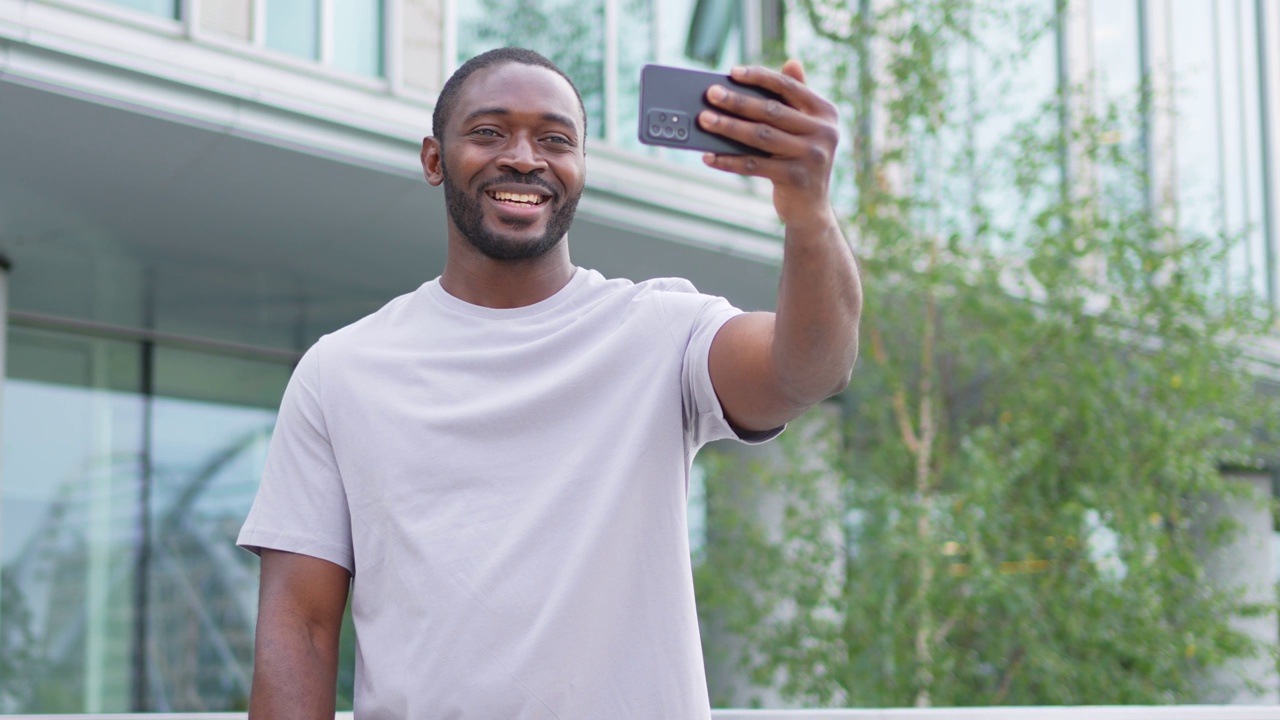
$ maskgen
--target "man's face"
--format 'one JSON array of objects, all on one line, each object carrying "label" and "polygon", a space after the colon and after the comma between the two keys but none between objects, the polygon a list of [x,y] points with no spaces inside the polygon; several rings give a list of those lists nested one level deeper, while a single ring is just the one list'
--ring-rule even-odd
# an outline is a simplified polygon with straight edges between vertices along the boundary
[{"label": "man's face", "polygon": [[564,79],[546,68],[506,62],[477,72],[467,79],[448,122],[436,176],[426,158],[428,181],[443,182],[449,216],[463,238],[483,254],[496,260],[522,260],[540,257],[561,242],[570,226],[586,180],[580,107],[571,86]]}]

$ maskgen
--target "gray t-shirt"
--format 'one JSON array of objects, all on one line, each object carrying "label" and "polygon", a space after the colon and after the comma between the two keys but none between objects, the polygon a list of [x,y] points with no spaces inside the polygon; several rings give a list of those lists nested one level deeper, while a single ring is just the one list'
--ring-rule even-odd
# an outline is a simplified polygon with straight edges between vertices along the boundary
[{"label": "gray t-shirt", "polygon": [[371,315],[322,339],[302,358],[285,393],[259,492],[237,543],[251,550],[270,548],[320,557],[352,571],[357,653],[355,712],[359,719],[693,719],[710,717],[687,544],[686,494],[692,456],[707,441],[733,436],[708,376],[708,348],[723,323],[740,312],[721,298],[700,295],[687,280],[663,279],[635,284],[579,268],[567,287],[535,306],[501,310],[474,306],[447,294],[436,279]]}]

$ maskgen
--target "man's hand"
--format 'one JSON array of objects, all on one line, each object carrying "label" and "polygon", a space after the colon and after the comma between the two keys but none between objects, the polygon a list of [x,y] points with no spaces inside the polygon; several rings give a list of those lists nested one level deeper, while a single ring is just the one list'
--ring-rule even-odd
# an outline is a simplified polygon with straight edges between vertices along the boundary
[{"label": "man's hand", "polygon": [[761,67],[735,68],[731,75],[735,81],[768,89],[780,97],[782,101],[758,99],[717,85],[708,90],[707,100],[725,112],[705,111],[697,116],[701,128],[770,153],[770,157],[718,154],[704,155],[705,163],[721,170],[771,179],[776,210],[786,229],[777,313],[748,313],[727,321],[712,343],[709,365],[712,382],[728,420],[739,430],[755,431],[775,428],[846,387],[857,352],[862,293],[856,263],[829,202],[830,179],[839,135],[837,108],[805,85],[801,63],[790,59],[778,73]]},{"label": "man's hand", "polygon": [[249,714],[250,720],[331,720],[334,715],[339,636],[351,575],[346,569],[325,560],[299,554],[263,549],[262,554],[259,611],[257,622],[255,660]]},{"label": "man's hand", "polygon": [[727,114],[707,110],[699,114],[698,121],[701,128],[767,152],[773,157],[766,158],[747,155],[706,154],[703,161],[712,167],[744,175],[764,177],[774,182],[773,199],[778,216],[788,228],[801,229],[806,226],[832,223],[829,190],[832,167],[839,138],[838,113],[835,105],[806,86],[804,71],[798,60],[787,60],[779,73],[762,67],[737,67],[730,74],[735,81],[764,88],[781,97],[783,101],[759,99],[716,84],[707,91],[707,100]]}]

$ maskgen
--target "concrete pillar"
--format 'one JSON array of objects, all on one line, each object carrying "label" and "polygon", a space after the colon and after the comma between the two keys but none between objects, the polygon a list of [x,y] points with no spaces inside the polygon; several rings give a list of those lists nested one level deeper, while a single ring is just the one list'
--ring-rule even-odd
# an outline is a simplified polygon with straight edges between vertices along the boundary
[{"label": "concrete pillar", "polygon": [[[1209,503],[1206,521],[1210,526],[1224,518],[1232,519],[1238,527],[1228,542],[1207,552],[1205,558],[1206,580],[1219,589],[1242,591],[1242,602],[1253,604],[1269,604],[1275,601],[1274,588],[1276,572],[1272,551],[1274,524],[1270,506],[1272,480],[1269,474],[1257,471],[1226,472],[1229,481],[1245,491],[1242,495],[1215,499]],[[1265,651],[1257,657],[1234,661],[1211,672],[1200,701],[1216,704],[1280,704],[1280,678],[1273,658]],[[1270,648],[1280,639],[1280,627],[1274,612],[1255,617],[1237,618],[1232,622],[1235,629]]]},{"label": "concrete pillar", "polygon": [[445,28],[445,0],[401,0],[401,37],[400,80],[406,88],[434,95],[438,93],[444,83],[444,75],[453,58],[445,58],[446,51],[445,34],[449,29]]},{"label": "concrete pillar", "polygon": [[198,4],[198,30],[202,32],[248,41],[252,40],[254,24],[253,4],[251,0],[201,0]]}]

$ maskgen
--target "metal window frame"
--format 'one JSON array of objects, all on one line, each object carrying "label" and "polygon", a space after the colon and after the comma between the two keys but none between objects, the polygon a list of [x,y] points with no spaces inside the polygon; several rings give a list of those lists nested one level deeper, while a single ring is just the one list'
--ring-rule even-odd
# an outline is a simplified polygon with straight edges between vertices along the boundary
[{"label": "metal window frame", "polygon": [[1148,204],[1154,216],[1170,227],[1178,227],[1176,122],[1174,107],[1172,56],[1172,16],[1168,4],[1154,0],[1141,0],[1140,41],[1142,48],[1144,95],[1143,119],[1146,130],[1144,144],[1147,158]]},{"label": "metal window frame", "polygon": [[1280,307],[1280,277],[1277,262],[1280,251],[1280,176],[1280,130],[1276,129],[1280,121],[1280,7],[1268,0],[1254,0],[1257,42],[1261,122],[1261,136],[1263,203],[1262,211],[1266,254],[1266,286],[1272,307]]},{"label": "metal window frame", "polygon": [[621,134],[618,119],[618,104],[619,100],[618,81],[619,62],[618,55],[620,18],[621,10],[619,6],[620,0],[603,0],[604,8],[604,99],[604,124],[603,133],[605,142],[616,143]]},{"label": "metal window frame", "polygon": [[[317,6],[317,25],[316,30],[317,54],[316,58],[302,58],[273,50],[266,45],[266,3],[271,0],[250,0],[251,19],[249,45],[265,53],[283,56],[321,66],[329,70],[384,83],[393,94],[400,95],[403,89],[402,68],[402,30],[403,18],[401,0],[380,0],[381,29],[378,35],[380,40],[378,73],[372,77],[344,71],[333,66],[334,40],[334,0],[313,0]],[[180,0],[183,4],[196,8],[200,0]],[[192,19],[188,24],[188,33],[196,22]]]}]

